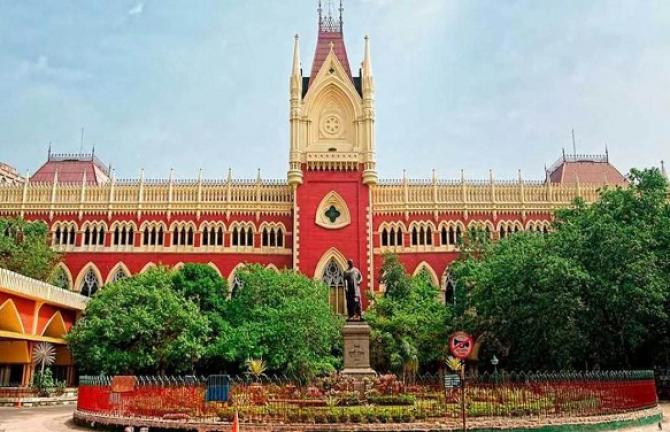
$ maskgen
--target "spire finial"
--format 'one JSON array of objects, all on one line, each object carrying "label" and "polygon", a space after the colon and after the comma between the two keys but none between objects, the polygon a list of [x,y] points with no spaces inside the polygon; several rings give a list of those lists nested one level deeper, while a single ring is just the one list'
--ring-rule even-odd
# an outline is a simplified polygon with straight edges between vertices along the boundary
[{"label": "spire finial", "polygon": [[668,177],[665,166],[664,160],[661,160],[661,172],[663,176],[667,179],[668,179]]},{"label": "spire finial", "polygon": [[299,36],[297,33],[294,37],[293,60],[292,74],[295,76],[301,75],[301,71],[299,41]]},{"label": "spire finial", "polygon": [[52,151],[52,143],[50,140],[48,150],[48,159],[51,159]]},{"label": "spire finial", "polygon": [[371,54],[370,45],[370,37],[366,34],[364,38],[365,42],[363,65],[362,66],[364,76],[372,76]]},{"label": "spire finial", "polygon": [[342,0],[340,0],[339,12],[339,16],[337,19],[334,14],[333,0],[327,0],[326,9],[327,9],[324,16],[323,4],[321,0],[319,0],[318,4],[319,26],[319,32],[333,32],[335,33],[342,32],[343,24],[343,5]]},{"label": "spire finial", "polygon": [[339,15],[340,31],[343,31],[343,10],[344,12],[343,4],[343,0],[340,0],[339,11]]}]

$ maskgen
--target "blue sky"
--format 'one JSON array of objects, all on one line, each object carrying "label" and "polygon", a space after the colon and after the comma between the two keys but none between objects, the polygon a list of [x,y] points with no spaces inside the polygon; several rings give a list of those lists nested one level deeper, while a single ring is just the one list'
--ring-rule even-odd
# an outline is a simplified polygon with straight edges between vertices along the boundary
[{"label": "blue sky", "polygon": [[[434,167],[440,177],[458,177],[462,168],[470,178],[485,178],[493,168],[498,178],[515,178],[520,168],[528,178],[542,178],[543,168],[560,156],[562,147],[571,148],[570,129],[575,128],[579,153],[602,153],[607,144],[612,161],[623,171],[670,160],[670,2],[666,0],[518,0],[345,0],[345,33],[352,68],[361,63],[363,34],[370,33],[377,90],[377,133],[378,167],[381,178],[399,177],[405,167],[411,177],[429,177]],[[116,168],[118,177],[136,177],[143,167],[149,177],[166,177],[171,167],[179,178],[195,178],[200,167],[207,178],[223,178],[231,166],[236,177],[254,178],[259,167],[266,178],[285,178],[288,155],[288,89],[293,33],[301,34],[303,68],[308,75],[316,39],[316,0],[118,0],[112,1],[0,0],[0,160],[32,172],[44,161],[50,140],[56,152],[78,152],[81,126],[85,128],[85,149],[95,145],[97,155]]]}]

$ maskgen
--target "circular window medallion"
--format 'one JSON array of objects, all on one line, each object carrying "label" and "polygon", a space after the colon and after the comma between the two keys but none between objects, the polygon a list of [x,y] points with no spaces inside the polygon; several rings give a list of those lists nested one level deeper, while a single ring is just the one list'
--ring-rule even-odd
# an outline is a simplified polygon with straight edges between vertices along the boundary
[{"label": "circular window medallion", "polygon": [[321,123],[322,130],[325,134],[333,136],[339,134],[341,130],[342,124],[340,118],[336,115],[332,114],[324,117]]}]

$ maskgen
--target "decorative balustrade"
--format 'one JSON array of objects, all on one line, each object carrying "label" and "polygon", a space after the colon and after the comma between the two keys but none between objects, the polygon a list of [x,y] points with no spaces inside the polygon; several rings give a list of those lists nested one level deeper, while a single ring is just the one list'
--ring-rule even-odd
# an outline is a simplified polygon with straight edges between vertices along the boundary
[{"label": "decorative balustrade", "polygon": [[110,214],[133,212],[224,212],[282,214],[290,214],[294,197],[291,187],[279,180],[241,180],[215,181],[193,180],[161,180],[141,179],[139,180],[114,180],[101,185],[46,183],[26,183],[22,185],[0,185],[0,214],[22,214],[33,212],[49,212],[51,215],[76,212],[80,214],[105,212]]},{"label": "decorative balustrade", "polygon": [[597,200],[602,185],[584,184],[565,185],[548,183],[541,181],[526,181],[464,180],[460,181],[416,180],[404,179],[400,180],[383,180],[373,189],[372,196],[373,211],[377,214],[386,214],[455,211],[550,211],[570,205],[578,196],[589,203]]},{"label": "decorative balustrade", "polygon": [[[223,212],[289,214],[292,210],[293,190],[284,180],[234,180],[230,178],[226,181],[204,180],[115,180],[102,185],[26,183],[22,185],[0,185],[0,214],[10,214],[47,211],[53,214],[76,212],[81,214],[95,212],[122,213],[133,212]],[[377,214],[386,214],[455,211],[513,211],[546,212],[570,205],[577,196],[590,203],[596,200],[602,185],[588,184],[555,184],[542,181],[510,180],[479,180],[396,179],[382,181],[372,188],[373,211]]]}]

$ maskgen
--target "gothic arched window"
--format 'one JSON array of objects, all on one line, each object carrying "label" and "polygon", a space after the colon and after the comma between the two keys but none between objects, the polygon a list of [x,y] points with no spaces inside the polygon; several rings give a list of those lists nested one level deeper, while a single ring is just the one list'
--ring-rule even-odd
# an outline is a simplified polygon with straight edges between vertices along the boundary
[{"label": "gothic arched window", "polygon": [[445,300],[446,304],[453,304],[455,301],[455,284],[452,276],[450,272],[447,272],[447,275],[445,279]]},{"label": "gothic arched window", "polygon": [[69,290],[71,289],[69,280],[68,276],[65,271],[62,267],[57,267],[51,279],[52,284],[63,289]]},{"label": "gothic arched window", "polygon": [[233,277],[230,289],[231,293],[231,297],[233,297],[244,287],[244,283],[240,277],[238,271],[236,271],[234,276]]},{"label": "gothic arched window", "polygon": [[128,278],[129,276],[123,268],[118,268],[114,273],[111,279],[110,280],[112,283]]},{"label": "gothic arched window", "polygon": [[91,267],[89,268],[86,273],[81,283],[80,289],[80,293],[85,296],[90,297],[94,295],[98,290],[100,286],[100,283],[96,274]]},{"label": "gothic arched window", "polygon": [[331,259],[326,266],[323,275],[322,280],[330,290],[330,296],[329,296],[331,307],[335,313],[343,315],[346,313],[345,290],[345,283],[343,270],[335,260],[336,259]]}]

